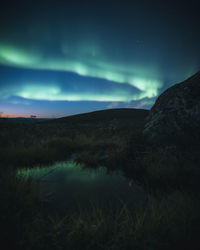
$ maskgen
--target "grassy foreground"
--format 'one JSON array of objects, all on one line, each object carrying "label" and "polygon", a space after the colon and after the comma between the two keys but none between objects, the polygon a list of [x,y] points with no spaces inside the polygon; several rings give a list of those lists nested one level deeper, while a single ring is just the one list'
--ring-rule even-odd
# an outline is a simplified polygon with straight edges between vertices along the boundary
[{"label": "grassy foreground", "polygon": [[[20,124],[0,123],[0,154],[1,160],[0,177],[0,187],[1,203],[0,210],[1,244],[5,245],[7,249],[72,249],[83,250],[114,249],[118,250],[134,249],[148,250],[189,249],[194,250],[200,248],[199,238],[200,234],[200,201],[199,190],[200,164],[199,147],[195,146],[181,148],[173,145],[157,148],[147,145],[142,135],[142,130],[145,119],[145,114],[140,119],[134,120],[118,118],[103,122],[100,118],[98,122],[85,120],[75,125],[68,122],[33,124]],[[89,211],[82,208],[64,216],[58,215],[45,214],[43,208],[48,202],[46,194],[33,185],[31,179],[25,180],[16,176],[16,169],[23,167],[32,167],[37,164],[50,164],[56,161],[68,160],[72,158],[86,165],[86,167],[97,167],[103,164],[111,171],[115,169],[122,169],[125,175],[139,182],[145,189],[149,197],[144,207],[134,209],[125,202],[121,202],[120,208],[116,209],[110,205],[102,207],[92,202]]]}]

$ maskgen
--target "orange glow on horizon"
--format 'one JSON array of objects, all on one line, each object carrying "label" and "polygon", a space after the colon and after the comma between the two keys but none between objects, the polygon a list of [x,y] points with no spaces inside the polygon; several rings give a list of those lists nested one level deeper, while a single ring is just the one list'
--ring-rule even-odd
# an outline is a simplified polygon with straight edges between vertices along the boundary
[{"label": "orange glow on horizon", "polygon": [[[0,118],[20,118],[18,117],[25,118],[30,118],[32,117],[30,116],[35,114],[20,113],[1,113],[0,116]],[[48,116],[36,115],[36,118],[49,118]]]}]

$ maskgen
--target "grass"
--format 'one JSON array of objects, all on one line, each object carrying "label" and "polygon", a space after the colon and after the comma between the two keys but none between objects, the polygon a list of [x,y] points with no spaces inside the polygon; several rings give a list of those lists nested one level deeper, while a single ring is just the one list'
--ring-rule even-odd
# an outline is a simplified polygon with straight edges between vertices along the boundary
[{"label": "grass", "polygon": [[[90,119],[90,115],[64,120],[53,122],[31,124],[19,123],[0,123],[0,157],[1,161],[0,174],[0,190],[1,204],[0,209],[1,245],[5,244],[8,249],[25,249],[29,250],[44,249],[97,250],[101,249],[124,250],[134,249],[139,250],[178,250],[189,249],[194,250],[199,249],[200,215],[199,213],[200,203],[199,189],[200,167],[199,144],[181,147],[172,145],[159,148],[148,145],[142,135],[142,131],[145,120],[145,116],[138,118],[138,122],[127,118],[125,123],[122,117],[109,119],[110,114],[106,116],[105,122],[101,122],[105,114],[100,113],[100,118]],[[38,189],[30,178],[23,178],[16,174],[19,169],[31,168],[37,165],[49,165],[58,161],[65,161],[73,158],[87,167],[97,168],[103,164],[110,171],[118,169],[123,171],[128,178],[132,178],[143,186],[149,195],[145,207],[134,208],[125,202],[121,202],[121,208],[117,209],[108,204],[103,207],[91,201],[91,208],[86,210],[82,207],[64,216],[58,215],[45,214],[45,205],[48,201],[45,193]]]},{"label": "grass", "polygon": [[1,243],[6,245],[8,249],[92,249],[145,249],[177,249],[193,249],[194,243],[198,243],[199,222],[200,218],[199,211],[199,203],[196,198],[184,192],[176,191],[159,199],[149,195],[145,208],[135,210],[126,203],[121,201],[121,206],[118,210],[108,204],[105,208],[91,202],[90,210],[85,210],[81,207],[72,213],[62,217],[58,216],[46,216],[37,208],[41,208],[44,198],[43,196],[38,197],[33,187],[29,181],[25,181],[9,176],[5,184],[9,183],[8,179],[12,179],[13,187],[8,186],[3,188],[4,192],[7,188],[7,194],[4,199],[2,204],[6,206],[1,213],[1,229],[3,236],[1,233]]}]

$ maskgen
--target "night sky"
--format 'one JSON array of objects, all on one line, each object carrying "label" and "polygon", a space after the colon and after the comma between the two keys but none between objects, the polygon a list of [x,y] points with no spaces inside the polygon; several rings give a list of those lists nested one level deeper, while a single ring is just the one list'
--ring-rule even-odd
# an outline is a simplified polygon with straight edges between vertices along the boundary
[{"label": "night sky", "polygon": [[199,27],[200,21],[199,9],[197,5],[198,1],[189,1],[185,3],[181,1],[120,1],[56,1],[33,1],[12,1],[1,4],[0,13],[0,111],[6,116],[25,116],[36,115],[40,117],[59,117],[74,114],[110,108],[140,108],[149,109],[154,103],[157,96],[170,86],[185,79],[200,70],[200,31]]}]

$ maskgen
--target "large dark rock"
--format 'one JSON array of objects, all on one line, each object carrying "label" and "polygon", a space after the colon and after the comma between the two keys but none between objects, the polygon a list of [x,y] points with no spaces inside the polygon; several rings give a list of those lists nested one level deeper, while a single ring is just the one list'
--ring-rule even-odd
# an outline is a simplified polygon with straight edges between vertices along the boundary
[{"label": "large dark rock", "polygon": [[179,143],[196,141],[200,140],[200,71],[194,75],[181,83],[176,84],[168,89],[159,96],[151,110],[147,118],[147,122],[144,129],[144,133],[147,137],[148,141],[152,143],[161,143],[168,142]]}]

